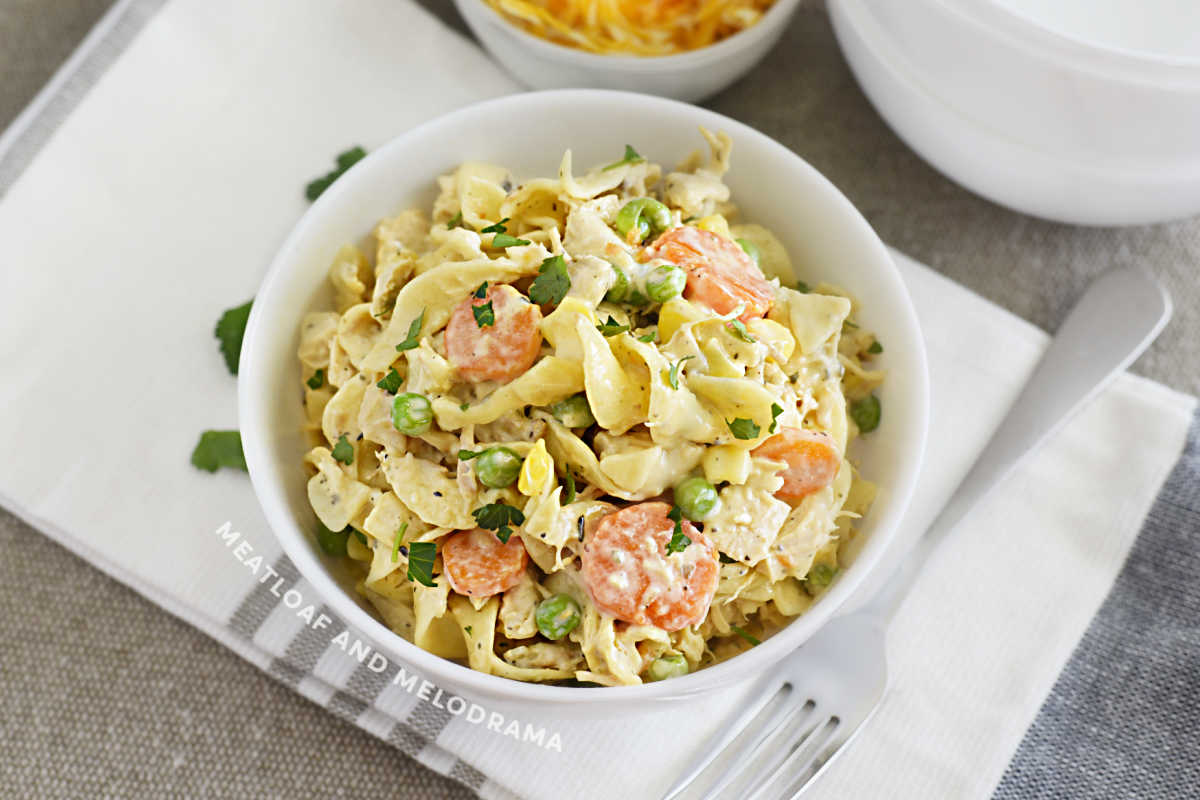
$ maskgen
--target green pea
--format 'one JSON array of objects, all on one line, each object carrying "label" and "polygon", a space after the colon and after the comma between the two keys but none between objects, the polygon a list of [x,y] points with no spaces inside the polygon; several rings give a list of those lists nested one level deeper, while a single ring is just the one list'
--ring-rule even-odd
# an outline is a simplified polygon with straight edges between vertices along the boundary
[{"label": "green pea", "polygon": [[347,555],[347,543],[351,529],[347,527],[341,531],[333,531],[322,524],[318,523],[316,538],[321,549],[326,553],[332,556],[343,557]]},{"label": "green pea", "polygon": [[713,512],[719,501],[719,496],[714,486],[702,477],[697,476],[686,479],[676,486],[674,490],[674,502],[684,516],[693,521],[700,521]]},{"label": "green pea", "polygon": [[409,392],[397,395],[393,400],[392,420],[395,428],[406,435],[415,436],[425,433],[430,430],[433,418],[432,408],[429,399],[420,394]]},{"label": "green pea", "polygon": [[537,607],[535,613],[536,626],[543,635],[552,640],[560,640],[577,627],[581,619],[581,609],[574,599],[565,594],[557,594],[541,602]]},{"label": "green pea", "polygon": [[819,563],[813,565],[805,579],[813,586],[822,588],[828,586],[831,582],[836,572],[835,568],[823,563]]},{"label": "green pea", "polygon": [[[653,233],[661,233],[670,225],[671,219],[669,208],[652,198],[636,198],[621,208],[616,217],[615,224],[618,231],[625,239],[635,238],[637,242],[643,241]],[[629,236],[632,230],[633,237]]]},{"label": "green pea", "polygon": [[517,480],[523,462],[522,458],[509,448],[501,447],[494,447],[486,450],[475,460],[474,466],[476,475],[483,484],[491,488],[503,488],[509,486]]},{"label": "green pea", "polygon": [[611,265],[615,275],[615,280],[612,287],[606,293],[604,299],[610,302],[619,303],[623,302],[627,299],[630,289],[630,282],[625,272],[615,265]]},{"label": "green pea", "polygon": [[757,245],[750,241],[742,238],[739,238],[734,240],[758,266],[761,264],[761,252]]},{"label": "green pea", "polygon": [[595,423],[595,419],[591,411],[585,394],[581,393],[552,404],[549,408],[554,417],[565,426],[569,428],[579,428],[588,427]]},{"label": "green pea", "polygon": [[659,681],[683,676],[689,674],[689,666],[684,656],[676,654],[663,656],[656,659],[651,663],[647,671],[648,677],[651,681]]},{"label": "green pea", "polygon": [[879,427],[881,419],[881,405],[879,400],[873,393],[865,397],[852,401],[849,407],[849,414],[856,424],[862,434],[870,433]]},{"label": "green pea", "polygon": [[681,294],[686,286],[686,274],[681,268],[671,265],[663,265],[654,269],[646,279],[646,293],[650,300],[657,303],[663,303]]}]

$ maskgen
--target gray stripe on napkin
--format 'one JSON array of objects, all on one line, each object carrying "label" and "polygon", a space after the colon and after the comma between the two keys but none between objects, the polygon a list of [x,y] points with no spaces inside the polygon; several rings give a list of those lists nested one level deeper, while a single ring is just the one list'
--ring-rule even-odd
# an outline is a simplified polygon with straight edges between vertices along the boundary
[{"label": "gray stripe on napkin", "polygon": [[1166,483],[1109,594],[1025,736],[994,795],[994,800],[1026,800],[1030,798],[1195,798],[1200,790],[1200,583],[1200,413],[1193,422],[1184,454]]},{"label": "gray stripe on napkin", "polygon": [[[234,631],[251,640],[281,599],[270,591],[278,579],[269,579],[265,582],[256,582],[230,619],[229,624]],[[299,572],[285,555],[281,555],[271,567],[284,582],[278,586],[283,591],[293,586],[299,579]]]},{"label": "gray stripe on napkin", "polygon": [[[274,659],[268,669],[269,673],[293,688],[304,677],[312,673],[319,659],[329,647],[333,634],[327,629],[315,629],[311,626],[305,624],[289,642],[282,656]],[[316,612],[336,621],[330,609],[323,605]]]},{"label": "gray stripe on napkin", "polygon": [[456,761],[448,774],[452,778],[456,779],[471,788],[477,790],[481,788],[488,778],[483,773],[466,763],[461,761]]},{"label": "gray stripe on napkin", "polygon": [[0,199],[4,196],[32,161],[45,143],[164,4],[167,0],[137,0],[122,5],[110,12],[118,15],[110,28],[95,45],[87,50],[85,55],[69,74],[64,74],[64,81],[31,118],[25,121],[19,132],[4,151],[0,153]]}]

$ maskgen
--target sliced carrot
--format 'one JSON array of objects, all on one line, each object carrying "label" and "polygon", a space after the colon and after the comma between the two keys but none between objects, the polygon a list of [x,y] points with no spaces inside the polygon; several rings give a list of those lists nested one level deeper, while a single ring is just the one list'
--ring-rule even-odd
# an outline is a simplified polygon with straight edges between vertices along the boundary
[{"label": "sliced carrot", "polygon": [[665,551],[673,535],[674,523],[667,515],[671,507],[662,502],[643,502],[609,514],[601,519],[594,532],[586,538],[582,555],[584,581],[595,605],[601,612],[630,623],[654,625],[668,631],[675,631],[704,621],[717,587],[719,568],[717,552],[712,543],[688,521],[683,520],[681,530],[691,541],[682,551],[669,554]]},{"label": "sliced carrot", "polygon": [[647,250],[647,256],[662,258],[683,268],[687,273],[687,285],[684,295],[688,299],[706,305],[718,314],[728,314],[744,303],[745,309],[739,318],[744,321],[765,316],[773,302],[773,289],[754,262],[737,244],[709,231],[690,226],[681,226],[666,232]]},{"label": "sliced carrot", "polygon": [[783,485],[775,494],[779,499],[794,503],[832,483],[840,468],[841,456],[831,436],[825,433],[797,428],[783,428],[780,432],[769,438],[752,451],[753,455],[784,462],[787,466],[782,473]]},{"label": "sliced carrot", "polygon": [[453,590],[460,594],[473,597],[488,597],[505,591],[518,583],[528,561],[528,556],[521,538],[513,534],[506,544],[499,541],[495,533],[481,529],[456,533],[446,538],[441,545],[443,568]]},{"label": "sliced carrot", "polygon": [[[530,368],[538,355],[542,339],[539,326],[542,316],[540,309],[511,286],[497,285],[488,288],[483,299],[472,295],[461,302],[453,311],[446,327],[445,338],[447,358],[463,379],[476,382],[487,380],[510,381]],[[490,302],[493,319],[488,325],[476,319],[475,308],[483,309]]]}]

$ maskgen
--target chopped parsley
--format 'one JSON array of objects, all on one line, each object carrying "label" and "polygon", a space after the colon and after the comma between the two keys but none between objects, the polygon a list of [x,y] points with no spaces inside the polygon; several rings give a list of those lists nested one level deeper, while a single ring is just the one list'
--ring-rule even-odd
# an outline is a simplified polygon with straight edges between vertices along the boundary
[{"label": "chopped parsley", "polygon": [[774,433],[777,428],[777,422],[778,418],[784,411],[783,407],[776,403],[772,403],[771,409],[772,415],[772,421],[767,433]]},{"label": "chopped parsley", "polygon": [[695,356],[689,356],[684,357],[673,363],[668,372],[668,382],[672,389],[678,389],[679,387],[678,379],[679,375],[679,371],[683,363],[687,360],[695,358]]},{"label": "chopped parsley", "polygon": [[403,379],[395,368],[390,368],[388,373],[375,385],[387,392],[394,394],[399,390]]},{"label": "chopped parsley", "polygon": [[607,321],[601,325],[597,325],[597,330],[601,332],[604,337],[611,337],[625,332],[630,330],[630,324],[621,325],[609,314]]},{"label": "chopped parsley", "polygon": [[655,343],[657,334],[654,330],[649,333],[636,337],[638,341],[645,343]]},{"label": "chopped parsley", "polygon": [[857,324],[847,318],[843,323],[843,326],[849,328],[854,329],[858,329],[859,327]]},{"label": "chopped parsley", "polygon": [[235,430],[218,431],[210,430],[202,433],[198,442],[191,455],[191,462],[194,467],[210,472],[214,472],[221,467],[234,468],[246,471],[247,467],[244,456],[239,431]]},{"label": "chopped parsley", "polygon": [[539,268],[539,274],[533,281],[529,288],[529,296],[532,301],[540,305],[550,305],[557,306],[565,296],[571,287],[571,282],[563,255],[555,255],[544,260]]},{"label": "chopped parsley", "polygon": [[472,514],[480,528],[496,531],[497,538],[503,543],[507,543],[512,533],[511,525],[522,525],[526,519],[520,509],[503,503],[490,503],[475,509]]},{"label": "chopped parsley", "polygon": [[734,633],[748,642],[753,646],[761,645],[761,641],[756,637],[752,635],[740,627],[732,624],[730,627]]},{"label": "chopped parsley", "polygon": [[836,568],[822,563],[818,563],[813,566],[806,577],[806,581],[815,587],[822,588],[828,586],[836,573]]},{"label": "chopped parsley", "polygon": [[413,542],[409,547],[407,577],[408,581],[415,581],[427,587],[436,587],[437,583],[433,579],[433,567],[437,554],[437,542]]},{"label": "chopped parsley", "polygon": [[745,324],[741,320],[735,319],[728,322],[728,328],[735,337],[747,343],[755,343],[756,339],[749,333]]},{"label": "chopped parsley", "polygon": [[481,229],[479,233],[492,233],[496,234],[501,233],[505,233],[507,229],[505,224],[511,219],[506,217],[494,224]]},{"label": "chopped parsley", "polygon": [[877,429],[881,420],[881,404],[879,400],[873,393],[865,397],[852,401],[849,406],[849,415],[863,434],[869,433]]},{"label": "chopped parsley", "polygon": [[336,168],[321,177],[310,181],[305,187],[305,196],[310,202],[315,200],[334,182],[351,167],[366,155],[365,150],[359,145],[336,155]]},{"label": "chopped parsley", "polygon": [[391,561],[394,563],[398,561],[399,551],[409,524],[406,520],[397,530],[394,539],[391,555]]},{"label": "chopped parsley", "polygon": [[238,375],[238,365],[242,343],[253,300],[242,305],[226,310],[217,322],[214,333],[219,342],[219,348],[230,374]]},{"label": "chopped parsley", "polygon": [[487,293],[488,286],[488,282],[484,281],[474,292],[472,296],[478,299],[482,299],[486,297]]},{"label": "chopped parsley", "polygon": [[316,390],[321,388],[325,382],[325,373],[324,369],[317,369],[311,377],[306,381],[306,385],[311,389]]},{"label": "chopped parsley", "polygon": [[461,209],[447,222],[446,229],[450,230],[463,225],[463,217]]},{"label": "chopped parsley", "polygon": [[866,352],[872,354],[880,354],[884,352],[884,349],[881,343],[878,339],[875,339],[867,349]]},{"label": "chopped parsley", "polygon": [[761,431],[761,427],[752,420],[744,418],[736,418],[731,421],[727,421],[727,425],[734,437],[740,440],[748,440],[756,438]]},{"label": "chopped parsley", "polygon": [[602,168],[602,172],[614,169],[623,165],[630,165],[644,162],[646,160],[630,145],[626,144],[624,154],[621,159]]},{"label": "chopped parsley", "polygon": [[396,346],[396,351],[401,352],[417,348],[419,345],[419,336],[421,328],[423,324],[424,310],[419,314],[410,324],[405,340]]},{"label": "chopped parsley", "polygon": [[802,293],[806,294],[811,292],[810,286],[805,282],[799,279],[796,284],[796,290]]},{"label": "chopped parsley", "polygon": [[682,510],[677,506],[673,506],[667,516],[674,522],[674,526],[672,536],[666,547],[666,554],[669,555],[684,551],[692,542],[690,538],[682,531]]},{"label": "chopped parsley", "polygon": [[566,493],[563,502],[565,504],[569,504],[575,501],[576,495],[576,485],[574,476],[572,471],[569,467],[566,471],[565,482],[566,480]]},{"label": "chopped parsley", "polygon": [[354,460],[354,449],[348,440],[346,435],[342,434],[338,439],[331,452],[333,458],[337,461],[349,466]]},{"label": "chopped parsley", "polygon": [[457,456],[460,461],[467,461],[476,458],[486,452],[486,450],[474,451],[463,449],[459,449]]},{"label": "chopped parsley", "polygon": [[359,541],[362,545],[367,546],[368,542],[367,537],[360,531],[356,529],[352,528],[351,532],[355,539]]},{"label": "chopped parsley", "polygon": [[506,248],[510,247],[530,245],[532,241],[515,237],[505,233],[499,233],[494,235],[491,243],[491,247],[496,248]]},{"label": "chopped parsley", "polygon": [[472,310],[477,327],[481,329],[485,327],[493,326],[495,322],[495,315],[492,301],[491,300],[481,305],[473,305]]}]

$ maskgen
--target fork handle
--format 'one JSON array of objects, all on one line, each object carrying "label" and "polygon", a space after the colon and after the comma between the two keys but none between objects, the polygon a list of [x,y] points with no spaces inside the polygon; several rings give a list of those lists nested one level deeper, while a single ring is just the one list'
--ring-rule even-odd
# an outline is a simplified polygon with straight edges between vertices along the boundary
[{"label": "fork handle", "polygon": [[980,501],[1087,402],[1094,398],[1156,338],[1171,316],[1171,299],[1159,282],[1143,268],[1127,267],[1113,270],[1094,281],[1066,318],[1015,402],[940,514],[862,611],[890,620],[930,555]]}]

